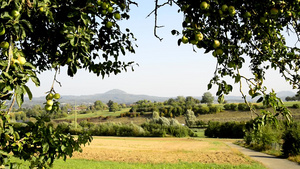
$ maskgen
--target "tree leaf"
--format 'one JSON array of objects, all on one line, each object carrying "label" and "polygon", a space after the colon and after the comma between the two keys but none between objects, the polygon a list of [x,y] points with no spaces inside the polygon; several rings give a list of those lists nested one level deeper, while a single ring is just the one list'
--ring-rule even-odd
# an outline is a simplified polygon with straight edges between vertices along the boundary
[{"label": "tree leaf", "polygon": [[23,90],[20,86],[16,86],[15,95],[18,106],[21,107],[22,103],[23,105],[24,99]]},{"label": "tree leaf", "polygon": [[28,86],[24,85],[23,87],[26,91],[27,95],[28,93],[29,100],[32,100],[32,94]]}]

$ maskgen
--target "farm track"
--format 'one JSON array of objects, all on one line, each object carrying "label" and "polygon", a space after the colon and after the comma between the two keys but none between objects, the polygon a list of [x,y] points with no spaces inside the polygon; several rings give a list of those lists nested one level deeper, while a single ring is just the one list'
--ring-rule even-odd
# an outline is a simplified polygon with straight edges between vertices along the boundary
[{"label": "farm track", "polygon": [[235,149],[248,156],[254,160],[261,162],[263,165],[270,169],[285,169],[283,168],[290,169],[300,169],[300,165],[294,162],[290,161],[289,160],[280,158],[270,155],[255,151],[241,147],[230,142],[226,142],[226,144]]}]

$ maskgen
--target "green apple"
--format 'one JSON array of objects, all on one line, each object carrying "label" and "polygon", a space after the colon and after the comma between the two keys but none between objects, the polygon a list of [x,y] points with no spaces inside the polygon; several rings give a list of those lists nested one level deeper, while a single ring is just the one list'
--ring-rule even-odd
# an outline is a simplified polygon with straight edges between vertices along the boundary
[{"label": "green apple", "polygon": [[201,10],[207,10],[209,6],[209,4],[208,3],[204,1],[204,3],[203,1],[200,5]]},{"label": "green apple", "polygon": [[5,41],[4,41],[0,43],[0,48],[8,49],[9,47],[9,43]]},{"label": "green apple", "polygon": [[220,44],[219,40],[214,40],[213,46],[214,48],[218,48],[220,45]]},{"label": "green apple", "polygon": [[102,4],[101,0],[97,0],[97,4],[100,6]]},{"label": "green apple", "polygon": [[261,17],[260,20],[261,23],[264,24],[268,21],[267,20],[265,17]]},{"label": "green apple", "polygon": [[114,7],[109,6],[107,10],[109,12],[107,13],[112,13],[114,9],[112,8]]},{"label": "green apple", "polygon": [[221,8],[223,12],[226,12],[228,10],[228,6],[225,4],[224,5],[223,4]]},{"label": "green apple", "polygon": [[17,60],[18,60],[21,65],[24,65],[26,63],[26,59],[24,57],[20,56],[19,56]]},{"label": "green apple", "polygon": [[0,29],[0,36],[4,35],[5,33],[5,29],[6,28],[2,27]]},{"label": "green apple", "polygon": [[11,13],[11,15],[15,18],[16,18],[20,15],[19,11],[15,10],[14,9]]},{"label": "green apple", "polygon": [[107,10],[102,10],[101,13],[102,15],[106,15],[107,14]]},{"label": "green apple", "polygon": [[195,40],[200,41],[204,40],[203,39],[203,34],[202,33],[199,33],[195,34]]},{"label": "green apple", "polygon": [[185,36],[183,36],[182,39],[182,43],[187,44],[189,41],[189,39]]},{"label": "green apple", "polygon": [[234,15],[236,13],[235,8],[234,6],[229,6],[228,9],[228,11],[230,15]]},{"label": "green apple", "polygon": [[278,10],[277,8],[272,8],[270,11],[271,15],[277,15],[279,11]]},{"label": "green apple", "polygon": [[112,28],[113,24],[112,22],[108,21],[105,26],[108,28]]},{"label": "green apple", "polygon": [[46,100],[52,100],[53,99],[53,95],[54,94],[50,93],[46,96]]},{"label": "green apple", "polygon": [[61,94],[57,93],[52,97],[57,100],[58,99],[60,99],[60,95]]},{"label": "green apple", "polygon": [[120,20],[121,18],[121,17],[120,13],[114,13],[114,17],[116,20]]},{"label": "green apple", "polygon": [[51,111],[52,110],[52,106],[48,105],[45,105],[45,110],[47,111]]},{"label": "green apple", "polygon": [[223,50],[221,49],[217,49],[216,52],[217,55],[222,55],[223,54]]},{"label": "green apple", "polygon": [[105,9],[109,8],[109,4],[108,4],[105,2],[103,2],[101,6],[104,10]]},{"label": "green apple", "polygon": [[53,104],[53,100],[47,100],[46,105],[52,106]]},{"label": "green apple", "polygon": [[199,42],[196,40],[191,40],[191,42],[194,46],[195,45]]},{"label": "green apple", "polygon": [[250,12],[246,12],[244,16],[247,18],[250,18],[251,17],[251,13]]}]

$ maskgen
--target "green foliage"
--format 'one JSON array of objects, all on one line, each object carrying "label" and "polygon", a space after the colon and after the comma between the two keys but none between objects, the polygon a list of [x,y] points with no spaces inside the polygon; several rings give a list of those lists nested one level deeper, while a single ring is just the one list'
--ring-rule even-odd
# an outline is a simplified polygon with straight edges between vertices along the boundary
[{"label": "green foliage", "polygon": [[210,92],[205,92],[202,97],[201,103],[213,103],[214,99],[214,98]]},{"label": "green foliage", "polygon": [[282,146],[282,150],[284,155],[287,156],[291,156],[300,155],[300,123],[295,123],[297,122],[293,123],[289,126],[288,126],[286,131],[284,133],[282,138],[284,139],[284,142]]},{"label": "green foliage", "polygon": [[[272,146],[277,145],[279,145],[276,147],[281,147],[281,140],[283,133],[283,125],[275,126],[275,124],[259,125],[254,121],[251,121],[246,128],[245,135],[244,139],[246,144],[258,150],[268,150],[272,149]],[[249,127],[250,125],[250,129]]]},{"label": "green foliage", "polygon": [[191,110],[187,110],[185,117],[185,121],[187,126],[190,127],[192,127],[195,123],[196,119],[197,119],[193,111]]},{"label": "green foliage", "polygon": [[223,123],[217,122],[209,122],[208,125],[207,129],[205,131],[205,136],[215,138],[242,138],[244,137],[244,133],[243,129],[245,125],[245,123],[243,122],[227,122]]},{"label": "green foliage", "polygon": [[293,103],[292,108],[296,109],[299,109],[300,108],[300,104],[294,104]]},{"label": "green foliage", "polygon": [[7,163],[7,161],[12,155],[26,161],[30,161],[30,168],[36,167],[41,168],[45,167],[47,168],[52,166],[54,160],[56,159],[63,158],[65,161],[67,157],[71,157],[74,151],[81,151],[81,145],[89,142],[93,139],[90,136],[84,133],[78,136],[78,139],[76,139],[72,136],[63,132],[60,128],[54,128],[52,124],[44,120],[45,118],[38,118],[36,122],[21,123],[17,123],[11,124],[9,121],[9,116],[3,114],[6,113],[1,112],[1,131],[0,129],[1,139],[0,137],[2,147],[0,165],[9,166],[13,166],[14,164]]}]

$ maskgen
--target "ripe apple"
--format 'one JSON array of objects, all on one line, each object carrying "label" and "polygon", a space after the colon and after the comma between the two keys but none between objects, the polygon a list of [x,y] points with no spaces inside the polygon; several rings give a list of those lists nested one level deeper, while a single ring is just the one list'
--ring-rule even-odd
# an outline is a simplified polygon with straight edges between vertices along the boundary
[{"label": "ripe apple", "polygon": [[55,99],[60,99],[60,95],[61,94],[57,93],[52,97]]},{"label": "ripe apple", "polygon": [[107,10],[109,12],[107,13],[112,13],[114,9],[112,8],[114,7],[109,6]]},{"label": "ripe apple", "polygon": [[251,13],[250,12],[246,12],[245,15],[246,18],[250,18],[251,17]]},{"label": "ripe apple", "polygon": [[217,55],[222,55],[223,54],[223,50],[221,49],[217,49],[216,52]]},{"label": "ripe apple", "polygon": [[186,44],[187,42],[188,44],[189,39],[185,36],[183,36],[182,39],[182,43]]},{"label": "ripe apple", "polygon": [[110,6],[105,2],[103,2],[101,6],[103,9],[106,9]]},{"label": "ripe apple", "polygon": [[220,44],[219,40],[214,40],[213,46],[214,48],[218,48],[220,45]]},{"label": "ripe apple", "polygon": [[5,41],[4,41],[0,43],[0,48],[8,49],[9,47],[9,43]]},{"label": "ripe apple", "polygon": [[5,33],[5,28],[3,27],[1,28],[0,29],[0,36],[4,35]]},{"label": "ripe apple", "polygon": [[106,15],[107,14],[107,10],[102,10],[101,13],[102,15]]},{"label": "ripe apple", "polygon": [[202,33],[199,33],[195,34],[195,40],[198,41],[202,41],[203,39],[203,34]]},{"label": "ripe apple", "polygon": [[46,105],[52,106],[53,104],[53,100],[47,100]]},{"label": "ripe apple", "polygon": [[191,40],[190,42],[194,45],[195,45],[199,42],[196,40]]},{"label": "ripe apple", "polygon": [[234,6],[229,6],[228,9],[228,11],[230,15],[234,15],[236,13],[235,8]]},{"label": "ripe apple", "polygon": [[20,15],[19,11],[15,10],[14,9],[11,13],[11,15],[15,18],[16,18]]},{"label": "ripe apple", "polygon": [[50,93],[46,96],[46,100],[52,100],[53,99],[53,95],[54,94]]},{"label": "ripe apple", "polygon": [[106,24],[107,29],[108,28],[112,28],[113,24],[112,22],[108,21]]},{"label": "ripe apple", "polygon": [[24,57],[20,56],[19,56],[17,60],[18,60],[21,65],[24,65],[26,63],[26,59]]},{"label": "ripe apple", "polygon": [[44,12],[44,7],[40,7],[39,10],[40,12]]},{"label": "ripe apple", "polygon": [[267,22],[267,19],[265,17],[261,17],[260,20],[261,23],[263,24]]},{"label": "ripe apple", "polygon": [[208,3],[204,1],[204,3],[203,1],[200,5],[201,10],[207,10],[209,6],[209,4]]},{"label": "ripe apple", "polygon": [[45,110],[47,111],[51,111],[52,110],[52,106],[48,105],[45,105]]},{"label": "ripe apple", "polygon": [[114,13],[114,17],[116,20],[120,20],[121,18],[121,17],[120,13]]},{"label": "ripe apple", "polygon": [[225,4],[224,5],[223,4],[221,8],[223,12],[226,12],[228,10],[228,6]]},{"label": "ripe apple", "polygon": [[278,10],[277,8],[272,8],[270,11],[271,15],[277,15],[279,11]]}]

